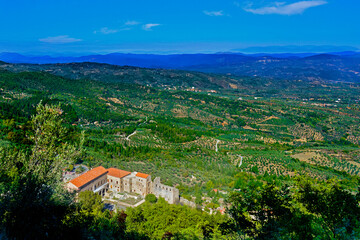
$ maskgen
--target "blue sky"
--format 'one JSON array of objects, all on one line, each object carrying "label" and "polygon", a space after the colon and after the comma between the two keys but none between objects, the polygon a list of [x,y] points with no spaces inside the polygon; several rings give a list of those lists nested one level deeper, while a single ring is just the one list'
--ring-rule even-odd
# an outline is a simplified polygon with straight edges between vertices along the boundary
[{"label": "blue sky", "polygon": [[0,0],[0,52],[6,52],[61,54],[76,54],[122,52],[145,52],[164,53],[177,52],[181,53],[194,52],[207,52],[228,51],[232,49],[253,46],[282,45],[328,45],[360,47],[360,0],[315,0],[311,1],[285,0],[270,1],[260,0],[190,0],[77,0]]}]

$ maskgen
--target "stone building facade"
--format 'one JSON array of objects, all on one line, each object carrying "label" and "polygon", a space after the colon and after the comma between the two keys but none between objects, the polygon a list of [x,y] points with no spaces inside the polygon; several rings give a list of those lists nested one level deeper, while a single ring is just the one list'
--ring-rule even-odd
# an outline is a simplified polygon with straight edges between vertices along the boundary
[{"label": "stone building facade", "polygon": [[109,190],[118,192],[122,192],[135,193],[145,196],[150,193],[151,193],[151,176],[147,174],[136,172],[129,172],[113,168],[110,168],[109,171],[108,176]]},{"label": "stone building facade", "polygon": [[150,193],[151,193],[151,176],[147,174],[137,172],[135,175],[135,177],[133,179],[133,191],[137,193],[143,195],[141,196],[145,196]]},{"label": "stone building facade", "polygon": [[108,188],[107,179],[107,174],[108,172],[104,167],[100,166],[99,167],[92,169],[89,171],[72,180],[67,184],[67,188],[70,190],[76,191],[78,193],[80,192],[89,190],[104,196],[104,195]]},{"label": "stone building facade", "polygon": [[129,192],[129,193],[133,191],[132,186],[132,182],[133,176],[127,176],[123,178],[123,186],[124,192]]},{"label": "stone building facade", "polygon": [[126,171],[114,168],[109,168],[108,170],[107,177],[107,181],[109,185],[109,190],[117,192],[124,192],[124,177],[125,177],[131,174],[131,172]]},{"label": "stone building facade", "polygon": [[177,188],[164,185],[160,183],[160,177],[156,177],[153,183],[150,175],[138,172],[130,172],[114,168],[106,169],[100,166],[89,171],[70,181],[67,186],[69,190],[74,190],[78,192],[90,190],[104,196],[106,191],[111,191],[120,193],[125,192],[132,193],[136,193],[144,197],[148,194],[152,193],[158,197],[162,197],[171,204],[179,203],[179,191]]}]

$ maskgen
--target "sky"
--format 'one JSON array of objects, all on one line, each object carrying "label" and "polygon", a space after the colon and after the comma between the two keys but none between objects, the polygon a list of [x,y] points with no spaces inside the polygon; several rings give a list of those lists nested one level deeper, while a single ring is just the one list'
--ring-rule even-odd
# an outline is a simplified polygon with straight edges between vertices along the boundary
[{"label": "sky", "polygon": [[350,46],[360,49],[360,0],[281,0],[277,1],[251,0],[108,0],[0,0],[0,52],[16,52],[26,54],[36,54],[59,55],[122,52],[143,53],[174,53],[221,52],[257,46],[314,45]]}]

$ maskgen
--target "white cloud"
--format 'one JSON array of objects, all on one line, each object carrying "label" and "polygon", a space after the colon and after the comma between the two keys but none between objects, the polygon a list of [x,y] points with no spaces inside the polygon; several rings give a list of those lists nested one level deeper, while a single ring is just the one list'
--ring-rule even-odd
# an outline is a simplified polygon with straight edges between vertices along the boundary
[{"label": "white cloud", "polygon": [[133,21],[126,21],[120,28],[116,29],[111,29],[107,27],[104,27],[99,30],[96,30],[92,33],[97,34],[99,33],[107,35],[108,34],[113,34],[122,31],[127,31],[132,29],[132,26],[139,25],[140,23],[141,22]]},{"label": "white cloud", "polygon": [[134,21],[127,21],[127,23],[126,21],[124,25],[128,26],[132,26],[140,24],[140,22]]},{"label": "white cloud", "polygon": [[93,33],[95,34],[100,33],[107,35],[108,34],[112,34],[122,31],[127,31],[133,29],[129,27],[123,27],[119,29],[109,29],[108,27],[104,27],[99,30],[95,30]]},{"label": "white cloud", "polygon": [[143,27],[144,30],[148,31],[152,30],[153,27],[159,26],[162,24],[149,23],[148,24],[144,24]]},{"label": "white cloud", "polygon": [[259,8],[245,8],[244,10],[251,13],[263,15],[268,14],[292,15],[303,13],[306,9],[322,5],[327,4],[327,2],[323,0],[314,0],[312,1],[301,1],[290,4],[286,4],[285,2],[276,2],[275,1],[274,6]]},{"label": "white cloud", "polygon": [[207,10],[203,11],[203,13],[209,16],[223,16],[224,14],[222,10],[220,11],[205,11]]},{"label": "white cloud", "polygon": [[72,38],[67,35],[62,35],[60,36],[50,37],[39,39],[39,41],[47,43],[52,43],[56,44],[63,43],[70,43],[82,41],[82,39],[80,39]]},{"label": "white cloud", "polygon": [[111,34],[116,33],[120,30],[114,29],[109,29],[108,27],[104,27],[99,30],[97,31],[94,31],[95,34],[99,33],[106,34]]}]

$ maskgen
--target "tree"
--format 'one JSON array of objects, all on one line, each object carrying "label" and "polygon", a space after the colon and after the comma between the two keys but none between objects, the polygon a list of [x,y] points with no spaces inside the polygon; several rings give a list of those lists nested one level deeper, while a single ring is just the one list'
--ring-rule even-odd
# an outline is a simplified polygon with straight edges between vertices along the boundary
[{"label": "tree", "polygon": [[338,236],[343,235],[348,237],[358,235],[360,234],[359,228],[360,218],[360,211],[359,200],[357,199],[357,195],[352,194],[341,187],[338,183],[316,184],[309,179],[299,178],[297,183],[299,190],[298,200],[307,208],[309,212],[313,213],[316,221],[321,227],[323,232],[330,238],[334,238]]},{"label": "tree", "polygon": [[[303,231],[303,229],[295,228],[300,222],[300,226],[306,226],[305,229],[310,227],[309,219],[305,218],[301,211],[296,208],[297,205],[293,203],[293,196],[288,187],[284,186],[281,188],[277,187],[272,184],[266,184],[260,189],[249,188],[242,191],[232,193],[228,200],[231,206],[228,210],[229,214],[234,220],[237,231],[242,233],[255,239],[276,239],[287,236],[293,239],[311,239],[312,231]],[[303,222],[299,221],[300,218]]]},{"label": "tree", "polygon": [[240,127],[242,127],[246,125],[246,121],[243,119],[239,117],[236,121],[236,124]]},{"label": "tree", "polygon": [[69,164],[76,162],[76,160],[81,154],[82,141],[80,144],[79,151],[75,146],[71,145],[65,141],[68,131],[63,125],[63,120],[61,116],[63,112],[58,106],[48,105],[44,105],[40,103],[36,109],[37,114],[32,117],[32,126],[34,133],[33,139],[34,144],[28,164],[27,163],[28,170],[35,174],[40,179],[48,184],[56,184],[61,183],[62,169]]},{"label": "tree", "polygon": [[358,196],[345,190],[336,183],[324,182],[308,178],[304,178],[298,177],[297,182],[290,186],[286,186],[279,187],[269,183],[264,185],[260,188],[255,188],[250,184],[240,192],[233,192],[228,199],[229,206],[228,211],[233,220],[237,231],[253,239],[352,239],[357,239],[360,234],[359,224],[360,220],[360,210]]},{"label": "tree", "polygon": [[199,192],[197,195],[196,193],[196,197],[195,202],[197,205],[201,205],[203,203],[202,196]]},{"label": "tree", "polygon": [[211,190],[214,188],[215,184],[210,180],[206,183],[206,189],[210,191]]},{"label": "tree", "polygon": [[148,202],[152,203],[156,203],[157,201],[157,199],[155,195],[153,194],[148,194],[147,196],[146,194],[145,200]]},{"label": "tree", "polygon": [[81,153],[76,147],[65,142],[64,140],[67,130],[62,124],[61,111],[57,106],[42,105],[40,102],[36,109],[36,115],[32,117],[31,122],[33,133],[30,137],[34,144],[30,150],[6,149],[0,149],[0,213],[1,223],[7,237],[11,239],[65,239],[70,232],[74,233],[78,228],[72,228],[63,223],[63,219],[74,210],[74,203],[72,194],[66,191],[61,180],[62,170],[70,163],[75,162]]},{"label": "tree", "polygon": [[102,202],[102,199],[100,195],[95,193],[91,191],[84,191],[79,193],[78,199],[81,206],[85,211],[92,212],[98,212],[102,210],[104,206]]},{"label": "tree", "polygon": [[74,169],[74,165],[70,164],[66,170],[68,171],[72,171]]}]

